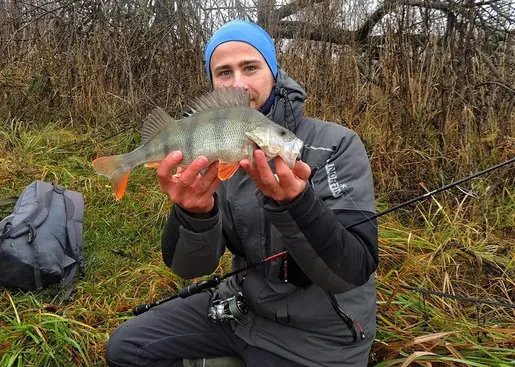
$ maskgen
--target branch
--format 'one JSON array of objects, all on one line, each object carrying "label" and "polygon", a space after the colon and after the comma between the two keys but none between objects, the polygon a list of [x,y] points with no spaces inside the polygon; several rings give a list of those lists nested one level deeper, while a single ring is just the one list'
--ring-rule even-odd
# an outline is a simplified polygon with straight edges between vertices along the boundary
[{"label": "branch", "polygon": [[356,32],[356,37],[358,42],[362,43],[370,34],[375,25],[380,22],[383,17],[391,10],[391,6],[389,2],[385,2],[374,11],[365,21],[362,26],[360,26]]},{"label": "branch", "polygon": [[[421,0],[423,1],[413,0],[402,0],[404,1],[400,1],[395,5],[402,5],[416,7],[420,7],[438,10],[440,10],[446,13],[451,12],[452,10],[451,6],[447,3],[432,1],[427,1]],[[460,7],[465,7],[464,5],[460,5]]]},{"label": "branch", "polygon": [[[379,44],[384,42],[385,36],[370,36],[359,39],[357,31],[350,31],[335,27],[315,28],[310,24],[306,22],[296,21],[282,21],[270,31],[273,38],[283,38],[290,39],[301,38],[316,41],[330,42],[334,44],[345,45],[351,45],[355,43],[358,43],[362,45],[371,44]],[[427,35],[415,34],[409,34],[404,36],[413,44],[423,44],[427,39]]]},{"label": "branch", "polygon": [[[441,1],[419,0],[385,0],[363,23],[356,31],[345,30],[335,27],[324,27],[314,28],[311,24],[298,21],[284,21],[283,19],[297,13],[302,9],[322,2],[325,0],[296,0],[272,11],[273,7],[269,7],[267,14],[262,14],[263,24],[269,25],[270,31],[276,38],[290,38],[301,37],[317,41],[324,41],[339,44],[348,44],[352,41],[362,45],[368,43],[373,29],[385,16],[396,8],[402,6],[419,7],[441,11],[454,20],[457,13],[466,9],[481,6],[477,3],[467,4],[454,4]],[[270,0],[260,0],[261,5],[270,4]],[[499,0],[488,1],[479,4],[492,3]]]},{"label": "branch", "polygon": [[[394,7],[400,5],[424,7],[443,11],[448,14],[453,14],[448,4],[441,2],[421,0],[404,0],[396,1],[386,0],[373,12],[355,32],[343,30],[333,27],[322,30],[316,29],[310,29],[308,38],[317,41],[326,41],[341,44],[343,39],[350,38],[361,44],[366,43],[375,25],[381,21],[383,17],[394,9]],[[285,22],[281,20],[287,17],[297,13],[302,9],[324,1],[322,0],[296,0],[270,13],[270,17],[275,21],[267,24],[277,24],[277,28],[274,33],[278,36],[283,33],[285,38],[292,37],[292,34],[300,33],[300,30],[305,27],[296,21]]]},{"label": "branch", "polygon": [[325,0],[296,0],[281,7],[276,10],[272,13],[272,17],[279,21],[287,17],[298,13],[302,9],[322,2]]},{"label": "branch", "polygon": [[515,89],[512,88],[505,84],[499,82],[493,81],[486,81],[488,82],[483,82],[475,85],[475,88],[477,88],[484,85],[489,85],[491,84],[499,86],[504,88],[508,91],[515,95]]},{"label": "branch", "polygon": [[295,21],[280,21],[271,31],[274,38],[286,38],[293,39],[299,37],[315,41],[323,41],[338,44],[348,44],[355,36],[355,32],[333,27],[323,28],[313,28],[313,26],[305,22]]},{"label": "branch", "polygon": [[475,51],[485,63],[497,79],[504,84],[504,81],[502,76],[488,56],[482,52],[479,48],[475,48]]}]

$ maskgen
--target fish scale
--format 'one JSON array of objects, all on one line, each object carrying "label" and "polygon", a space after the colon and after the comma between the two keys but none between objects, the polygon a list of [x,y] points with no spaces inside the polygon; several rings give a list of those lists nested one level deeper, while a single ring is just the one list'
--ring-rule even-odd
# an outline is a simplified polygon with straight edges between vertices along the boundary
[{"label": "fish scale", "polygon": [[148,115],[143,124],[142,135],[142,145],[129,153],[97,158],[92,163],[96,172],[107,177],[111,181],[117,201],[123,196],[131,171],[138,166],[144,164],[148,167],[156,167],[162,159],[172,151],[181,151],[183,156],[180,166],[187,167],[199,156],[206,156],[210,162],[220,161],[218,176],[220,180],[227,180],[235,173],[241,160],[247,158],[252,160],[253,153],[256,148],[263,150],[269,159],[280,156],[291,169],[294,165],[303,143],[292,132],[268,119],[258,111],[250,107],[250,93],[242,88],[220,88],[202,96],[192,103],[191,112],[186,112],[187,116],[179,120],[174,120],[164,110],[157,108]]}]

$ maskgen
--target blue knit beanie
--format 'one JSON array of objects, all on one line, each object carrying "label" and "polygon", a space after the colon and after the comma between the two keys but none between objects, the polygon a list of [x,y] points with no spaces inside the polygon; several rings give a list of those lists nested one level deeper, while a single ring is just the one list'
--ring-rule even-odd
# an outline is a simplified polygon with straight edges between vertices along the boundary
[{"label": "blue knit beanie", "polygon": [[213,52],[220,44],[231,41],[239,41],[247,43],[255,48],[261,53],[268,65],[275,79],[277,76],[277,63],[275,46],[272,39],[268,33],[258,25],[248,21],[234,20],[225,24],[214,33],[206,45],[204,57],[206,71],[210,81],[212,82],[212,77],[210,69],[210,63]]}]

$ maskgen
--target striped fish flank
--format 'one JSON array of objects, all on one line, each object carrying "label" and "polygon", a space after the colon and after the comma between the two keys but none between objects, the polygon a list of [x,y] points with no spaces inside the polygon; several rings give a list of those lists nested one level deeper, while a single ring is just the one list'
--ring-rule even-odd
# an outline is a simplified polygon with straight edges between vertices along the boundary
[{"label": "striped fish flank", "polygon": [[156,108],[145,118],[141,132],[141,146],[128,153],[97,158],[91,163],[97,173],[106,177],[111,181],[116,200],[123,198],[131,171],[138,166],[157,167],[163,158],[173,151],[181,151],[183,155],[181,166],[186,168],[199,156],[206,156],[210,164],[219,160],[218,177],[222,180],[227,180],[238,170],[240,161],[245,158],[251,160],[256,149],[262,149],[269,159],[280,156],[292,169],[303,144],[292,132],[268,119],[261,113],[250,106],[250,93],[242,88],[220,88],[212,91],[194,100],[184,114],[183,118],[176,120],[171,117],[161,108]]}]

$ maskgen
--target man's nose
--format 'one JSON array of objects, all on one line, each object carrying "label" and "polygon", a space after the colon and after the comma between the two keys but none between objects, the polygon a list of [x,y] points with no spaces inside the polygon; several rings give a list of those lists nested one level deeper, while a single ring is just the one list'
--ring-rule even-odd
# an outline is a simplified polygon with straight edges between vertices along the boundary
[{"label": "man's nose", "polygon": [[236,74],[233,80],[233,82],[232,86],[234,87],[245,88],[246,90],[247,86],[244,79],[241,75],[237,74]]}]

